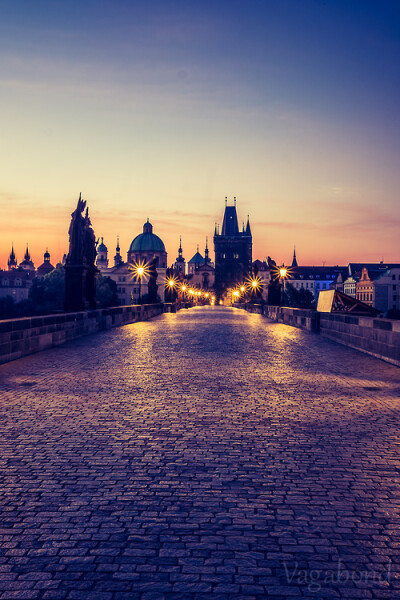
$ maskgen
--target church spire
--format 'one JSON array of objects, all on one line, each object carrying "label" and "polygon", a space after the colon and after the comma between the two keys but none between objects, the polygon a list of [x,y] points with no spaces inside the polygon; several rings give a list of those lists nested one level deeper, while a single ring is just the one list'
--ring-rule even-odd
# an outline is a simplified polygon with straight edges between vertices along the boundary
[{"label": "church spire", "polygon": [[12,249],[9,256],[8,262],[8,266],[9,270],[17,267],[17,261],[13,246],[13,242],[12,244]]},{"label": "church spire", "polygon": [[116,250],[116,254],[114,257],[114,266],[118,266],[123,263],[122,258],[120,252],[120,247],[119,236],[117,236],[117,243]]},{"label": "church spire", "polygon": [[208,241],[208,237],[206,237],[205,255],[205,264],[208,264],[210,261],[209,256]]},{"label": "church spire", "polygon": [[294,268],[298,267],[298,265],[296,255],[296,249],[294,245],[294,249],[292,263],[292,268]]},{"label": "church spire", "polygon": [[182,248],[182,240],[180,235],[180,243],[178,251],[179,256],[182,256],[183,251]]}]

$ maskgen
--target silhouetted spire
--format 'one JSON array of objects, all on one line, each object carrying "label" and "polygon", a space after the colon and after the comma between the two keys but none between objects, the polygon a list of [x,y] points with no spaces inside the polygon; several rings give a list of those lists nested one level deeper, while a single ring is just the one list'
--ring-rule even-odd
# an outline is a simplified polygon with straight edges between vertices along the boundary
[{"label": "silhouetted spire", "polygon": [[205,263],[206,265],[209,261],[210,262],[209,256],[208,241],[208,237],[206,237],[205,255]]},{"label": "silhouetted spire", "polygon": [[24,256],[24,260],[29,261],[30,261],[30,254],[28,249],[28,245],[27,243],[26,251]]},{"label": "silhouetted spire", "polygon": [[227,206],[226,204],[225,209],[221,235],[224,236],[233,237],[238,235],[239,233],[238,223],[236,209],[236,205],[232,206]]},{"label": "silhouetted spire", "polygon": [[292,264],[291,266],[294,268],[298,267],[298,265],[296,255],[296,250],[294,245],[294,251],[293,255]]},{"label": "silhouetted spire", "polygon": [[182,244],[181,237],[180,235],[180,243],[178,251],[179,256],[182,256],[182,252],[183,252],[182,248]]},{"label": "silhouetted spire", "polygon": [[117,236],[117,243],[116,250],[116,254],[114,257],[114,266],[118,266],[123,263],[122,258],[120,252],[120,247],[119,236]]},{"label": "silhouetted spire", "polygon": [[10,253],[8,261],[8,265],[9,269],[16,268],[17,266],[17,261],[13,246],[13,242],[12,245],[12,249]]},{"label": "silhouetted spire", "polygon": [[249,214],[248,216],[246,228],[246,235],[251,236],[251,231],[249,219]]}]

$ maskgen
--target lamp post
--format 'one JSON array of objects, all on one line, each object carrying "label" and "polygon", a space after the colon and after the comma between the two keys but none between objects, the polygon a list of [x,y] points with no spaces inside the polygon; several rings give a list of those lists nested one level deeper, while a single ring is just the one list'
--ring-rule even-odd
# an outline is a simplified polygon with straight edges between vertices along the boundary
[{"label": "lamp post", "polygon": [[138,267],[137,270],[137,274],[139,281],[139,297],[138,301],[140,305],[141,303],[141,282],[144,272],[144,268],[142,267]]},{"label": "lamp post", "polygon": [[285,281],[286,276],[287,278],[288,272],[287,268],[283,265],[282,265],[279,270],[280,281],[281,289],[281,306],[285,305],[284,304],[284,297]]},{"label": "lamp post", "polygon": [[174,301],[176,298],[175,293],[174,293],[176,288],[178,284],[178,280],[174,277],[168,277],[165,282],[165,287],[167,291],[168,295],[170,301]]},{"label": "lamp post", "polygon": [[132,276],[138,281],[139,285],[139,294],[138,303],[141,304],[141,285],[143,277],[149,274],[149,268],[147,263],[143,262],[128,265],[129,270],[132,272]]},{"label": "lamp post", "polygon": [[250,296],[255,298],[257,297],[257,293],[262,287],[262,281],[260,277],[258,276],[253,276],[246,280],[247,288],[249,290]]}]

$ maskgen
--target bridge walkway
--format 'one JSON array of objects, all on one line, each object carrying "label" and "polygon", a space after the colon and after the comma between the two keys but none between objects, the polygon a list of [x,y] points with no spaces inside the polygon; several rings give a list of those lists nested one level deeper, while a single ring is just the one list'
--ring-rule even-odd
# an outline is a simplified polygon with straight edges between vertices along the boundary
[{"label": "bridge walkway", "polygon": [[399,423],[400,369],[322,338],[239,310],[216,307],[192,309],[98,334],[0,367],[0,600],[15,598],[58,600],[250,599],[269,598],[400,598],[399,568],[400,552],[400,442]]}]

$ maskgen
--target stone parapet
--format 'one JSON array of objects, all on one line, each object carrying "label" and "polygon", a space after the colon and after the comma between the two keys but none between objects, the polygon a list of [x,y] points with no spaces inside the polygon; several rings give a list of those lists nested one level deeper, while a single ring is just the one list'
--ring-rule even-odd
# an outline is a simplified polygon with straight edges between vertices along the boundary
[{"label": "stone parapet", "polygon": [[136,305],[123,306],[87,311],[24,318],[0,321],[0,364],[23,357],[29,354],[53,347],[79,337],[115,327],[150,319],[164,312],[175,312],[176,308],[174,304],[163,304]]},{"label": "stone parapet", "polygon": [[320,332],[323,336],[333,340],[394,364],[400,367],[400,321],[370,317],[351,315],[344,315],[329,313],[320,313]]},{"label": "stone parapet", "polygon": [[313,310],[274,306],[249,304],[245,305],[236,304],[236,308],[244,308],[249,312],[263,314],[272,320],[320,334],[325,337],[396,365],[400,367],[400,321],[372,317],[333,313],[320,313]]}]

